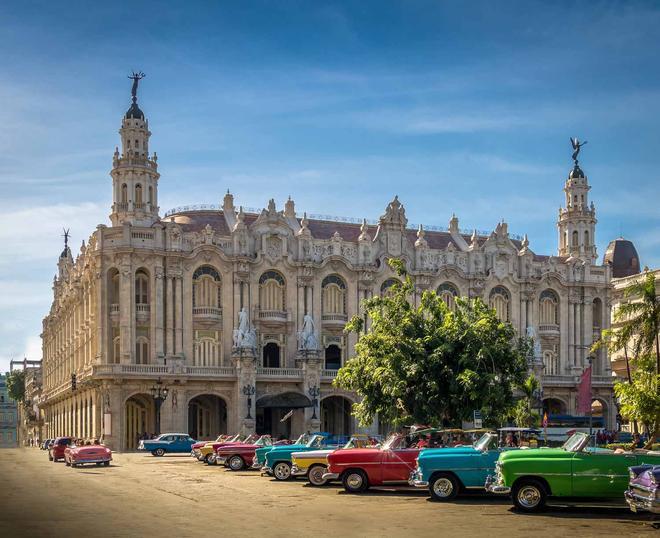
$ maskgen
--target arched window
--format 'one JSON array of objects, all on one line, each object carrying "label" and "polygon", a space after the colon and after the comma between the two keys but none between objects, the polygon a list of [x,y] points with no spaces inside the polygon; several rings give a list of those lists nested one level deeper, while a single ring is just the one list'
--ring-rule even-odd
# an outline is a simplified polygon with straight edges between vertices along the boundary
[{"label": "arched window", "polygon": [[381,295],[382,295],[388,291],[392,286],[401,284],[400,281],[394,278],[390,278],[386,280],[381,284],[380,291]]},{"label": "arched window", "polygon": [[579,238],[578,231],[573,231],[572,238],[572,247],[577,247],[579,242]]},{"label": "arched window", "polygon": [[194,348],[193,363],[196,366],[215,366],[219,365],[220,359],[220,347],[217,339],[205,336],[196,341]]},{"label": "arched window", "polygon": [[112,352],[111,363],[118,364],[120,363],[120,338],[121,337],[117,336],[113,339],[113,348]]},{"label": "arched window", "polygon": [[437,294],[443,301],[449,309],[454,310],[455,306],[455,299],[458,295],[458,290],[451,282],[446,282],[437,287]]},{"label": "arched window", "polygon": [[559,325],[559,300],[557,294],[552,290],[543,290],[540,296],[540,324],[545,325]]},{"label": "arched window", "polygon": [[501,286],[495,286],[490,293],[490,307],[494,309],[498,318],[502,321],[510,321],[510,295],[507,289]]},{"label": "arched window", "polygon": [[149,186],[148,191],[148,203],[151,205],[153,205],[153,187],[151,186]]},{"label": "arched window", "polygon": [[136,339],[135,350],[135,364],[149,364],[149,352],[150,354],[149,345],[149,340],[145,337],[141,336]]},{"label": "arched window", "polygon": [[121,203],[125,203],[124,204],[128,202],[128,188],[126,184],[122,184],[121,189]]},{"label": "arched window", "polygon": [[270,342],[265,344],[263,348],[263,366],[266,368],[280,368],[280,348],[278,344],[274,342]]},{"label": "arched window", "polygon": [[263,311],[284,311],[285,307],[284,295],[285,293],[285,282],[283,277],[276,271],[267,271],[261,275],[259,282],[260,290],[260,309]]},{"label": "arched window", "polygon": [[557,356],[551,350],[547,350],[543,352],[544,373],[547,375],[560,375],[559,366],[559,360]]},{"label": "arched window", "polygon": [[136,272],[135,281],[135,300],[136,304],[143,305],[150,303],[149,298],[149,279],[147,275],[144,271],[140,270]]},{"label": "arched window", "polygon": [[593,323],[593,327],[594,331],[599,331],[603,327],[602,322],[602,313],[603,309],[602,306],[602,302],[600,298],[594,298],[592,306]]},{"label": "arched window", "polygon": [[332,344],[325,349],[325,369],[332,370],[337,370],[341,368],[341,351],[340,347],[334,344]]},{"label": "arched window", "polygon": [[344,280],[340,277],[336,275],[329,275],[324,278],[322,282],[322,310],[323,314],[346,314],[345,295],[346,297],[346,286]]},{"label": "arched window", "polygon": [[138,183],[135,187],[135,203],[136,207],[142,207],[143,203],[142,198],[142,186]]},{"label": "arched window", "polygon": [[584,244],[585,246],[589,246],[589,231],[585,231],[584,234]]},{"label": "arched window", "polygon": [[208,307],[219,308],[221,304],[221,281],[220,276],[216,269],[207,265],[203,265],[196,269],[193,275],[193,307]]}]

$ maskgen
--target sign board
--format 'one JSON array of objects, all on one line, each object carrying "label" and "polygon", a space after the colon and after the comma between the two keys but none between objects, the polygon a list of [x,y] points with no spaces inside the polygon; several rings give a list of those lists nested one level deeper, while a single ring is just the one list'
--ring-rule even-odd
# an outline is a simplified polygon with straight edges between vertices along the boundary
[{"label": "sign board", "polygon": [[112,418],[111,413],[105,413],[103,416],[103,430],[104,436],[111,436],[112,434],[111,420]]},{"label": "sign board", "polygon": [[475,429],[479,429],[483,427],[482,416],[480,410],[474,410],[473,414],[474,420],[473,419]]}]

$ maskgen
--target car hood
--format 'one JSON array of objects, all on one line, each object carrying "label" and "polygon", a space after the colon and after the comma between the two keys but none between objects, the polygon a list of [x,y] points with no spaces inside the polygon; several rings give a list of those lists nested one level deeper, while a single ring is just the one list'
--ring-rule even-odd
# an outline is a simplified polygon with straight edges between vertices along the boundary
[{"label": "car hood", "polygon": [[257,446],[253,444],[237,443],[227,443],[229,444],[224,444],[218,447],[217,451],[227,450],[244,449],[248,449],[257,448]]},{"label": "car hood", "polygon": [[94,454],[105,453],[110,450],[106,446],[95,445],[93,446],[86,446],[78,447],[71,449],[71,452],[78,454]]},{"label": "car hood", "polygon": [[473,455],[479,452],[473,447],[468,446],[466,447],[444,448],[424,448],[420,453],[418,459],[421,461],[427,459],[434,459],[440,457],[447,457],[461,455]]},{"label": "car hood", "polygon": [[301,459],[306,459],[304,458],[312,459],[323,458],[335,450],[333,449],[327,449],[323,450],[314,450],[310,451],[294,452],[291,454],[292,458]]},{"label": "car hood", "polygon": [[298,444],[299,445],[292,444],[294,445],[284,445],[274,446],[270,452],[284,452],[303,451],[307,448],[306,445],[302,445]]},{"label": "car hood", "polygon": [[546,459],[569,458],[574,454],[560,448],[540,448],[538,449],[522,449],[505,451],[501,453],[499,460],[500,462],[516,460],[537,459]]},{"label": "car hood", "polygon": [[381,452],[381,449],[373,448],[353,448],[351,449],[344,449],[338,450],[333,452],[332,456],[336,457],[349,458],[356,456],[362,458],[368,458],[377,455]]}]

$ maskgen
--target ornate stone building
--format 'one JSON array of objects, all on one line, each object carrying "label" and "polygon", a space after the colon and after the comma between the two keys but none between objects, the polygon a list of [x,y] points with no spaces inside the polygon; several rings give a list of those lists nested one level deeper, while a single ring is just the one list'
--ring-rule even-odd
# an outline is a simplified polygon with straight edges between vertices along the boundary
[{"label": "ornate stone building", "polygon": [[[290,198],[279,211],[273,199],[261,211],[239,207],[228,191],[221,206],[183,207],[161,215],[158,205],[159,172],[156,154],[149,151],[150,127],[135,98],[120,127],[121,147],[113,157],[111,226],[99,225],[74,259],[67,245],[59,258],[52,309],[43,322],[44,394],[48,436],[68,434],[102,438],[115,449],[132,449],[143,432],[155,432],[155,401],[150,392],[158,386],[169,389],[160,413],[162,431],[186,431],[199,438],[210,438],[223,431],[252,430],[290,435],[309,429],[348,433],[356,428],[349,409],[356,397],[331,386],[338,368],[350,357],[357,337],[342,333],[347,319],[360,312],[361,300],[385,291],[396,279],[385,261],[390,257],[402,257],[420,290],[437,289],[450,306],[458,295],[483,298],[522,333],[536,336],[538,353],[532,365],[542,376],[545,404],[552,412],[574,413],[577,379],[585,366],[588,345],[608,322],[610,268],[596,264],[594,206],[588,202],[588,179],[576,164],[564,186],[566,204],[559,212],[559,256],[541,256],[531,251],[527,237],[513,238],[503,221],[491,233],[463,232],[455,215],[446,229],[410,225],[404,208],[396,196],[377,221],[352,221],[300,214]],[[612,409],[611,378],[608,358],[602,353],[595,365],[594,391],[608,413]],[[72,373],[76,373],[76,391],[72,391]]]}]

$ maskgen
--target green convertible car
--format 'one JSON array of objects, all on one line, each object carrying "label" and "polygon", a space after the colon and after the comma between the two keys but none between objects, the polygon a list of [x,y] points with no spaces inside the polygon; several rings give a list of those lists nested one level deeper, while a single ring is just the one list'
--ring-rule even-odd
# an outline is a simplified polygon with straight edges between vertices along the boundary
[{"label": "green convertible car", "polygon": [[574,433],[561,448],[543,448],[502,452],[495,466],[495,474],[488,477],[485,487],[489,492],[500,494],[511,494],[515,507],[522,511],[531,512],[540,510],[545,504],[548,498],[615,499],[623,501],[624,492],[627,488],[629,479],[629,467],[644,464],[660,464],[660,453],[644,451],[627,452],[588,447],[590,437],[584,433]]}]

